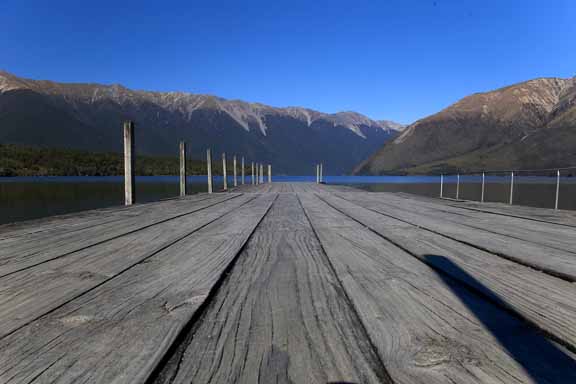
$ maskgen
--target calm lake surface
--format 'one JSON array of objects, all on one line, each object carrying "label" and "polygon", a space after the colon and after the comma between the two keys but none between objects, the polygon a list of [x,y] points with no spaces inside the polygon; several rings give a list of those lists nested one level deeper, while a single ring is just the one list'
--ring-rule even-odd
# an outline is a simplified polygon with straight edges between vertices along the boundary
[{"label": "calm lake surface", "polygon": [[[92,209],[123,205],[123,177],[0,177],[0,224]],[[440,196],[440,178],[435,176],[326,176],[325,181],[329,184],[352,185],[370,191],[403,192],[434,197]],[[515,177],[514,204],[553,208],[556,188],[556,179],[552,177]],[[148,202],[176,197],[178,193],[178,177],[136,177],[136,196],[138,202]],[[485,201],[508,202],[510,187],[510,177],[486,177]],[[561,209],[576,210],[576,178],[565,177],[561,179],[559,204]],[[481,192],[481,178],[476,176],[462,176],[460,182],[460,199],[479,200]],[[207,192],[206,176],[193,176],[188,178],[189,193]],[[444,197],[456,197],[456,177],[444,177]],[[273,181],[310,182],[315,181],[315,176],[275,176]],[[222,188],[222,177],[215,177],[215,189]]]}]

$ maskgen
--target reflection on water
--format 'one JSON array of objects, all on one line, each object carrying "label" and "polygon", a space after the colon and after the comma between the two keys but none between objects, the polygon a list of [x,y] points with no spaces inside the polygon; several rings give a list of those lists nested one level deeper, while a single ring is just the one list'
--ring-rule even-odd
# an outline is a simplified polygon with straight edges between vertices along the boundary
[{"label": "reflection on water", "polygon": [[[0,178],[0,224],[98,208],[123,205],[123,177],[52,177],[30,178]],[[439,177],[435,176],[326,176],[325,181],[329,184],[341,184],[352,185],[371,191],[404,192],[433,197],[438,197],[440,190]],[[552,177],[516,177],[513,197],[515,204],[552,208],[554,204],[556,179]],[[136,177],[137,202],[147,202],[176,197],[178,193],[178,177]],[[509,177],[488,177],[486,182],[485,201],[508,202],[509,196]],[[561,183],[559,205],[561,209],[576,209],[576,178],[562,178]],[[481,187],[480,178],[476,176],[461,177],[460,199],[480,200]],[[207,188],[205,176],[193,176],[188,178],[189,193],[205,192]],[[456,177],[445,177],[444,197],[456,197]],[[315,181],[315,176],[275,176],[273,181],[310,182]],[[214,190],[222,189],[222,177],[214,177]],[[232,185],[231,177],[228,184]],[[246,182],[251,182],[248,176]]]}]

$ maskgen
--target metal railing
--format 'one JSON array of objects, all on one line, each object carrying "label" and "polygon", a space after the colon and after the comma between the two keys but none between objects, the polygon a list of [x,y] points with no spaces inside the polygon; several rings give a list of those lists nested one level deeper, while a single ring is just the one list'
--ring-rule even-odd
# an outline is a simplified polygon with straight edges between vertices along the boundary
[{"label": "metal railing", "polygon": [[444,195],[444,178],[450,176],[456,176],[456,191],[455,196],[456,200],[460,200],[460,186],[461,182],[460,177],[462,175],[481,175],[481,185],[480,202],[484,203],[485,199],[486,185],[486,174],[499,174],[510,175],[508,203],[513,206],[514,200],[515,175],[517,178],[520,173],[528,173],[530,176],[541,175],[545,173],[551,173],[555,172],[556,181],[555,186],[554,207],[555,211],[559,209],[560,188],[561,180],[561,172],[564,171],[571,170],[576,171],[576,166],[570,167],[537,169],[496,170],[490,170],[479,172],[468,172],[452,174],[440,174],[440,198],[446,198]]}]

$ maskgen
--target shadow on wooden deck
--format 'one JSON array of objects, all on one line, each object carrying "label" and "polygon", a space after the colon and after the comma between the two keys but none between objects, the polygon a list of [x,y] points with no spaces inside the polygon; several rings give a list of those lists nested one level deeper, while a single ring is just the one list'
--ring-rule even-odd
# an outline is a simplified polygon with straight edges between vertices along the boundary
[{"label": "shadow on wooden deck", "polygon": [[[459,299],[464,304],[474,313],[476,317],[532,379],[534,383],[542,384],[547,383],[576,383],[576,361],[560,347],[548,339],[543,333],[536,329],[498,295],[446,257],[435,255],[424,255],[430,265],[439,269],[432,268],[437,274]],[[471,300],[471,295],[463,291],[463,286],[450,276],[455,276],[459,280],[485,295],[492,303],[482,300]],[[502,310],[495,311],[492,302],[502,307],[513,316],[503,316]]]}]

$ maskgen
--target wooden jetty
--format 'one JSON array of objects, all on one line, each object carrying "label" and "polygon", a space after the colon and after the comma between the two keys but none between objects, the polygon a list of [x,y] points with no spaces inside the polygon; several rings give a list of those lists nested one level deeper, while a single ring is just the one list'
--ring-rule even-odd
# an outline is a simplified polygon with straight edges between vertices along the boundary
[{"label": "wooden jetty", "polygon": [[85,212],[0,227],[0,383],[541,383],[576,383],[576,213],[496,204],[459,202],[400,194],[363,192],[349,187],[307,183],[250,183],[220,193],[198,194],[165,201]]}]

